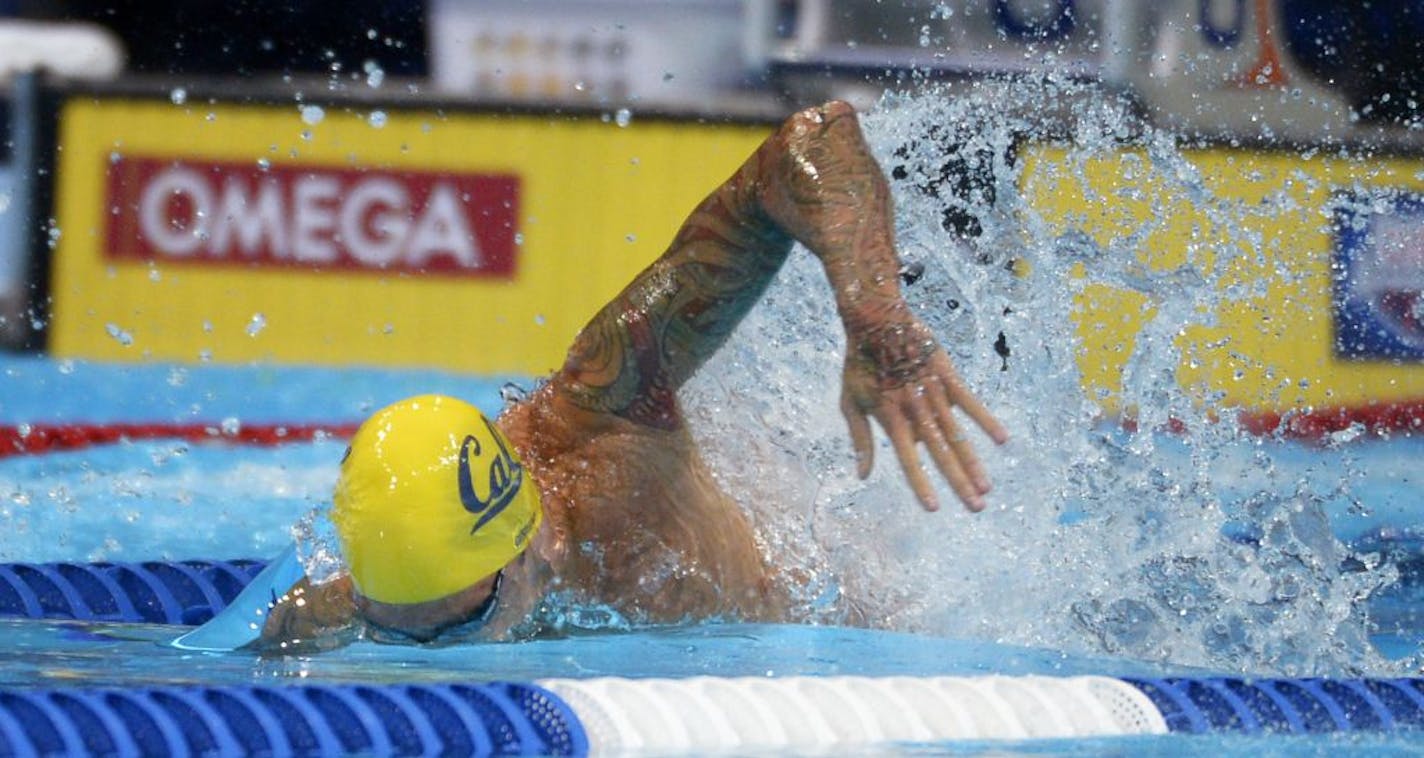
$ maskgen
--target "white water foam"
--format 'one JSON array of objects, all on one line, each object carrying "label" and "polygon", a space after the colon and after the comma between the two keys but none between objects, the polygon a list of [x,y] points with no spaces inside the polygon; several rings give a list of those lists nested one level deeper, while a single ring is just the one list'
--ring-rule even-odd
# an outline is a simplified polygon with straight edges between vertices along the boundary
[{"label": "white water foam", "polygon": [[[1217,670],[1298,675],[1404,672],[1418,663],[1386,661],[1369,646],[1364,598],[1395,578],[1394,569],[1371,555],[1352,561],[1332,533],[1323,506],[1351,495],[1349,450],[1321,450],[1316,476],[1276,469],[1272,453],[1281,443],[1248,436],[1229,421],[1210,423],[1204,409],[1218,399],[1194,397],[1177,386],[1178,338],[1189,326],[1209,325],[1219,298],[1217,283],[1230,258],[1261,243],[1240,231],[1209,267],[1199,255],[1184,268],[1166,273],[1145,269],[1136,255],[1153,225],[1100,250],[1086,233],[1052,234],[1022,199],[1010,145],[1043,131],[1041,119],[1023,115],[1054,111],[1064,115],[1071,167],[1129,141],[1144,149],[1140,170],[1185,193],[1226,229],[1239,230],[1253,209],[1210,193],[1169,134],[1143,127],[1122,103],[1074,83],[1018,81],[889,98],[863,120],[868,138],[893,180],[901,258],[924,266],[923,276],[904,290],[913,308],[933,328],[972,387],[1010,429],[1013,441],[999,450],[977,437],[995,488],[987,513],[961,513],[947,488],[941,488],[942,513],[921,513],[882,435],[873,476],[858,482],[838,402],[844,338],[819,263],[799,249],[758,308],[684,394],[698,434],[724,484],[756,517],[768,552],[800,578],[809,617],[830,621],[860,620],[875,626],[1205,666]],[[1139,434],[1104,427],[1101,408],[1080,389],[1071,303],[1082,282],[1069,275],[1074,263],[1086,263],[1091,280],[1145,293],[1154,307],[1128,361],[1120,403],[1138,409]],[[957,198],[922,191],[938,165],[990,161],[988,191]],[[969,242],[940,223],[947,205],[976,217],[982,233]],[[1152,433],[1174,419],[1186,425],[1182,436]],[[1028,263],[1032,273],[1020,278],[1009,269],[1015,258]],[[1010,353],[1006,360],[993,347],[1002,331]]]}]

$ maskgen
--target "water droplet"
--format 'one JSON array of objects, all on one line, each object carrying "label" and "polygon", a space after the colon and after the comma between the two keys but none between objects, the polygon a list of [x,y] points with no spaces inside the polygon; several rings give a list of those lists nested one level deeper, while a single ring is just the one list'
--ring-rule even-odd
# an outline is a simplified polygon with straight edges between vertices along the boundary
[{"label": "water droplet", "polygon": [[507,405],[523,402],[527,399],[528,395],[526,390],[513,382],[508,382],[500,387],[500,394],[503,401]]},{"label": "water droplet", "polygon": [[255,162],[260,171],[267,172],[271,167],[271,163],[268,159],[264,158],[260,158]]},{"label": "water droplet", "polygon": [[374,128],[383,128],[387,122],[387,114],[383,111],[378,110],[370,113],[367,120],[369,125]]},{"label": "water droplet", "polygon": [[262,313],[258,312],[253,314],[245,330],[248,337],[256,337],[266,327],[267,323],[265,317]]},{"label": "water droplet", "polygon": [[1366,428],[1362,423],[1354,422],[1344,429],[1330,433],[1329,438],[1330,442],[1337,444],[1341,444],[1353,441],[1364,435]]},{"label": "water droplet", "polygon": [[241,423],[239,419],[235,417],[225,417],[221,422],[221,431],[226,436],[232,437],[237,435],[241,429]]},{"label": "water droplet", "polygon": [[366,60],[363,65],[363,69],[366,74],[366,83],[369,87],[376,88],[380,87],[384,80],[384,71],[376,61],[372,60]]},{"label": "water droplet", "polygon": [[105,328],[108,335],[121,345],[127,347],[133,344],[133,338],[131,334],[116,324],[112,323],[108,323]]},{"label": "water droplet", "polygon": [[300,107],[301,120],[306,124],[313,125],[321,123],[324,119],[325,113],[322,107],[315,105],[304,105]]},{"label": "water droplet", "polygon": [[170,91],[170,98],[171,102],[176,105],[182,105],[186,103],[187,99],[187,94],[186,89],[179,87]]},{"label": "water droplet", "polygon": [[626,127],[631,123],[632,115],[630,110],[626,108],[619,108],[615,114],[615,124],[620,127]]}]

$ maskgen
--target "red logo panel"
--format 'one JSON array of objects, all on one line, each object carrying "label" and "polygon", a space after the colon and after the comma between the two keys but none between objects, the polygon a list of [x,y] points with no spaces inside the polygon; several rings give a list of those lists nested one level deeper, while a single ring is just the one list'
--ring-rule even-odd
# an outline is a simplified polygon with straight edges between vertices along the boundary
[{"label": "red logo panel", "polygon": [[275,267],[509,277],[515,272],[515,244],[520,184],[514,175],[275,165],[266,168],[250,163],[123,157],[110,163],[107,179],[106,255],[113,259]]}]

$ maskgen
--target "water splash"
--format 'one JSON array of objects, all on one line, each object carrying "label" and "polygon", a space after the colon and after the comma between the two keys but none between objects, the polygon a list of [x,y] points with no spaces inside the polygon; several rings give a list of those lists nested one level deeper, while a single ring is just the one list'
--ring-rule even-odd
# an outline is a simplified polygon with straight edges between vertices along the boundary
[{"label": "water splash", "polygon": [[[1331,532],[1324,505],[1349,496],[1349,467],[1339,451],[1321,451],[1320,468],[1337,474],[1304,478],[1273,466],[1278,443],[1245,435],[1232,420],[1208,413],[1220,400],[1177,382],[1184,333],[1215,326],[1213,303],[1245,293],[1218,289],[1234,256],[1259,246],[1242,222],[1255,210],[1212,195],[1171,135],[1143,126],[1126,104],[1077,83],[1046,81],[962,85],[950,92],[888,97],[865,121],[866,132],[894,187],[901,255],[915,272],[906,299],[939,336],[966,378],[1015,436],[998,451],[979,439],[995,489],[988,513],[920,512],[887,446],[879,447],[873,476],[858,482],[838,402],[843,337],[824,277],[812,256],[798,251],[744,327],[684,393],[696,429],[723,484],[754,514],[768,554],[792,571],[815,618],[1240,671],[1300,675],[1396,671],[1410,664],[1388,662],[1370,648],[1364,598],[1394,579],[1394,568],[1381,561],[1351,561]],[[1138,254],[1162,218],[1103,247],[1084,229],[1056,230],[1034,212],[1020,192],[1017,152],[1024,136],[1041,136],[1044,112],[1056,113],[1069,145],[1066,171],[1081,173],[1089,160],[1134,145],[1138,173],[1184,194],[1226,232],[1226,248],[1203,247],[1171,271],[1143,266]],[[1114,401],[1136,413],[1136,432],[1103,423],[1103,398],[1084,395],[1075,358],[1074,297],[1093,281],[1140,294],[1148,304]]]}]

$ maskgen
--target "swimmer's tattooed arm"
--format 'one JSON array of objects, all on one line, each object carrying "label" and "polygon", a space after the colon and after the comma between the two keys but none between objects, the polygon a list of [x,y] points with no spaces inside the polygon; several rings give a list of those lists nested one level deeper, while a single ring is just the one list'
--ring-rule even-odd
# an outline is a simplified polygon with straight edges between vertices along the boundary
[{"label": "swimmer's tattooed arm", "polygon": [[917,443],[924,443],[939,470],[968,508],[979,510],[990,485],[951,408],[958,406],[999,443],[1008,435],[964,385],[931,333],[910,311],[899,291],[890,193],[883,175],[864,141],[852,107],[836,101],[795,114],[726,182],[693,211],[666,253],[643,272],[581,332],[558,380],[573,401],[585,409],[611,413],[651,426],[671,429],[680,423],[675,390],[719,348],[765,290],[797,240],[823,261],[848,338],[842,401],[863,478],[871,471],[873,443],[868,417],[874,416],[890,438],[914,492],[928,510],[938,507],[937,499],[918,458]]}]

